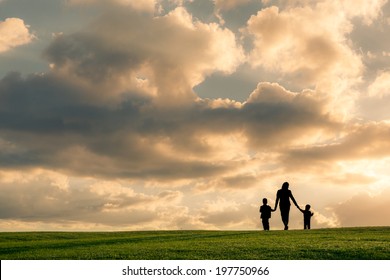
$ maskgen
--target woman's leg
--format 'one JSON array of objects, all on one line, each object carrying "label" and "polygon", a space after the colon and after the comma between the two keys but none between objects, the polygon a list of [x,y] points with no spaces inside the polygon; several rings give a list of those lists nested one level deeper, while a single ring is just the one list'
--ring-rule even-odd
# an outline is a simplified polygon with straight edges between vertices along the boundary
[{"label": "woman's leg", "polygon": [[284,230],[288,230],[289,217],[290,205],[282,207],[280,207],[282,221],[284,225]]}]

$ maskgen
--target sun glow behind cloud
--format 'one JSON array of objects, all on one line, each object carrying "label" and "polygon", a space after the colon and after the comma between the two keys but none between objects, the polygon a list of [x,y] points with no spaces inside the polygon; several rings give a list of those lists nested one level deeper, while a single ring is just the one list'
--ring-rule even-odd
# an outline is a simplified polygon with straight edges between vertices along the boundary
[{"label": "sun glow behind cloud", "polygon": [[[7,73],[0,82],[0,230],[131,230],[154,229],[256,229],[260,226],[258,208],[264,196],[273,207],[276,191],[287,180],[300,206],[310,203],[315,213],[313,227],[390,225],[389,182],[390,135],[389,114],[375,112],[374,104],[388,104],[388,58],[377,45],[364,44],[362,38],[375,32],[389,32],[390,8],[386,1],[372,1],[370,5],[355,5],[345,1],[208,1],[174,1],[132,1],[74,0],[61,2],[61,13],[77,10],[91,20],[71,32],[30,25],[20,17],[0,22],[0,60],[13,52],[23,52],[28,57],[35,41],[46,42],[40,53],[50,67],[47,72],[23,75],[8,65]],[[219,83],[220,93],[208,88],[208,97],[200,97],[195,87],[219,77],[237,79],[250,72],[257,84],[243,101],[224,97],[225,84]],[[291,228],[302,228],[302,214],[294,208],[291,213]],[[234,10],[243,15],[255,5],[257,9],[240,21],[231,14]],[[271,228],[281,228],[280,215],[276,212],[271,220]],[[0,2],[3,11],[12,10],[12,1]],[[238,28],[229,28],[238,22],[245,22]],[[48,39],[45,34],[59,34]],[[375,208],[382,214],[375,217]]]}]

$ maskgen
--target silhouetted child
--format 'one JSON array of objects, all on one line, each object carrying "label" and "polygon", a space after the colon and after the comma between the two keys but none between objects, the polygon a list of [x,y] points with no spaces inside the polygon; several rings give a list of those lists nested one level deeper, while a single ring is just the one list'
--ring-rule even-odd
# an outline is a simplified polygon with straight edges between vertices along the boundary
[{"label": "silhouetted child", "polygon": [[310,211],[311,206],[308,203],[305,207],[305,210],[303,210],[299,208],[299,209],[304,215],[304,229],[310,229],[310,223],[311,217],[315,214]]},{"label": "silhouetted child", "polygon": [[263,205],[261,206],[260,207],[259,211],[261,214],[260,218],[262,219],[262,222],[264,230],[268,230],[270,229],[269,224],[269,220],[271,217],[271,212],[273,211],[269,205],[267,205],[267,199],[265,198],[263,198]]}]

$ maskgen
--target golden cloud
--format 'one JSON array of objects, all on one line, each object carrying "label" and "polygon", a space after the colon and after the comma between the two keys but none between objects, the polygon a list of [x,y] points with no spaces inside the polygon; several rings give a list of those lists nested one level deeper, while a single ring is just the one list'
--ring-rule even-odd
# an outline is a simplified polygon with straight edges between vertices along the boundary
[{"label": "golden cloud", "polygon": [[8,18],[4,21],[0,21],[0,53],[7,51],[18,46],[24,45],[30,43],[35,37],[29,30],[29,26],[25,24],[23,20],[19,18]]}]

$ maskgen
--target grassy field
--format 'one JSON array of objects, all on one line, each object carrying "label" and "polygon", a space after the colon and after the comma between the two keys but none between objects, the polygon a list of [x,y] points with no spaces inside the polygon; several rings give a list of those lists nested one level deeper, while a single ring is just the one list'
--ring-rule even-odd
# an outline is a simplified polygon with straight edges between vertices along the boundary
[{"label": "grassy field", "polygon": [[300,230],[262,232],[264,231],[158,231],[136,232],[28,232],[0,233],[0,259],[4,260],[9,259],[74,259],[92,260],[103,259],[144,259],[165,260],[186,259],[190,260],[235,259],[271,259],[284,260],[288,259],[301,260],[309,259],[314,260],[324,259],[329,260],[340,259],[344,260],[348,259],[363,260],[375,259],[390,260],[390,227],[369,227],[362,228],[317,229],[308,231]]}]

